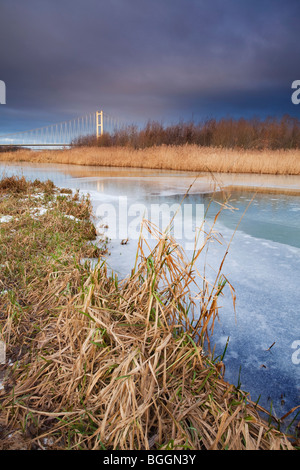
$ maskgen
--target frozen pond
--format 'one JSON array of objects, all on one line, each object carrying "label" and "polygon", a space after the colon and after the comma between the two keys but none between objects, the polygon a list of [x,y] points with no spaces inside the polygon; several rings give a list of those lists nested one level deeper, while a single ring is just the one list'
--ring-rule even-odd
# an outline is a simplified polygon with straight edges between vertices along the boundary
[{"label": "frozen pond", "polygon": [[[299,315],[300,295],[299,291],[300,271],[300,177],[292,176],[234,175],[215,175],[216,181],[206,174],[200,174],[184,202],[188,210],[183,225],[188,226],[188,231],[183,229],[178,241],[189,252],[190,234],[197,224],[202,207],[205,211],[210,202],[213,190],[220,187],[231,188],[231,203],[237,210],[224,210],[217,222],[217,229],[223,238],[223,245],[215,243],[210,245],[207,262],[211,274],[217,269],[240,218],[253,196],[253,200],[235,234],[223,268],[224,273],[234,287],[236,295],[236,317],[234,312],[230,290],[226,288],[224,297],[220,299],[220,321],[216,326],[214,336],[217,355],[223,352],[228,336],[229,342],[225,358],[226,370],[225,379],[236,385],[240,382],[243,389],[250,392],[253,401],[259,399],[259,403],[279,417],[300,403],[300,336]],[[16,174],[39,180],[52,179],[57,186],[77,189],[90,194],[96,218],[95,223],[99,223],[99,216],[107,210],[107,223],[112,229],[117,217],[116,238],[112,237],[109,247],[110,255],[107,260],[108,265],[122,277],[128,275],[134,263],[137,243],[133,231],[126,246],[120,243],[126,236],[129,225],[136,226],[138,212],[144,208],[148,215],[162,203],[169,207],[180,203],[183,195],[197,175],[185,172],[90,167],[62,165],[9,164],[1,161],[0,168],[1,174],[9,175]],[[207,224],[211,222],[223,199],[223,192],[217,192],[214,197],[216,201],[209,208]],[[255,192],[255,188],[273,189],[271,192]],[[298,410],[291,415],[292,420],[296,415]]]}]

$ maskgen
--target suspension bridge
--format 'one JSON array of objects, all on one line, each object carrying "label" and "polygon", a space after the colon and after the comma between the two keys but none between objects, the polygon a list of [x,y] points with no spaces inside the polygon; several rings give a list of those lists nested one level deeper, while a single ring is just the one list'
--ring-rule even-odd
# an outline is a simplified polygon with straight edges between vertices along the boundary
[{"label": "suspension bridge", "polygon": [[97,111],[66,121],[61,122],[38,128],[17,132],[0,135],[0,146],[41,147],[69,147],[71,143],[82,137],[91,136],[98,138],[105,132],[112,133],[125,125],[121,120],[102,111]]}]

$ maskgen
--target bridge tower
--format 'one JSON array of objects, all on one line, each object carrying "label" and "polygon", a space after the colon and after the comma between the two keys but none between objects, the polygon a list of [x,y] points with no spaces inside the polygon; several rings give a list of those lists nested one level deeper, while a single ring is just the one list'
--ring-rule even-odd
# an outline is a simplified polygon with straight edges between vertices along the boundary
[{"label": "bridge tower", "polygon": [[[99,136],[99,135],[103,136],[103,111],[101,110],[96,112],[96,130],[97,140]],[[99,130],[100,128],[100,132],[99,134]]]}]

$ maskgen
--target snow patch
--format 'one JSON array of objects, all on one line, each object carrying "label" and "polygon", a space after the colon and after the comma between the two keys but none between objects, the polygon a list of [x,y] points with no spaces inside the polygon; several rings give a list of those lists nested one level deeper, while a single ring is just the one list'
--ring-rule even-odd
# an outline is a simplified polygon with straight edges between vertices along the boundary
[{"label": "snow patch", "polygon": [[13,216],[7,215],[5,216],[0,217],[0,223],[6,223],[10,222],[13,218]]}]

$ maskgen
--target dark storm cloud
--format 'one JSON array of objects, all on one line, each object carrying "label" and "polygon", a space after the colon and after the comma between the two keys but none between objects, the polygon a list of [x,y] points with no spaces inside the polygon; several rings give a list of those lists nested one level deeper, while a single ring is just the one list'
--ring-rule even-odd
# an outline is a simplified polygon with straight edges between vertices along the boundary
[{"label": "dark storm cloud", "polygon": [[0,106],[0,125],[7,128],[17,124],[22,128],[41,124],[82,114],[100,107],[111,113],[133,120],[190,118],[195,117],[234,115],[299,113],[298,108],[291,104],[290,89],[292,81],[300,78],[299,62],[300,44],[298,37],[299,2],[291,0],[284,2],[276,0],[245,1],[231,0],[118,0],[103,1],[98,0],[0,0],[0,78],[7,84],[7,106]]}]

